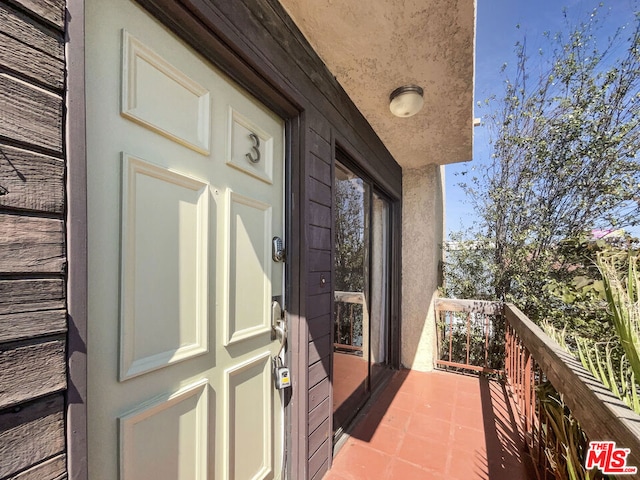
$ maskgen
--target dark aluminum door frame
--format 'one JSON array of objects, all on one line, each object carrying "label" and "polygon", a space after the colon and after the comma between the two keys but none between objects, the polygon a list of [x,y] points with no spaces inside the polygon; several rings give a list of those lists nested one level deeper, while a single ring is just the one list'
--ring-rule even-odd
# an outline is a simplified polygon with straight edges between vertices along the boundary
[{"label": "dark aluminum door frame", "polygon": [[[347,139],[334,132],[334,138],[332,144],[334,161],[332,171],[332,178],[335,183],[335,165],[338,161],[371,186],[370,195],[379,194],[389,205],[388,252],[389,269],[388,278],[391,287],[389,292],[388,323],[388,353],[387,364],[393,369],[399,369],[401,356],[401,341],[400,337],[401,327],[401,266],[402,200],[400,196],[393,195],[382,187],[379,174],[367,159],[354,150]],[[341,445],[340,439],[342,430],[357,415],[353,415],[337,432],[332,418],[331,430],[334,434],[334,443],[338,450]],[[371,399],[371,393],[387,380],[382,377],[374,386],[368,383],[369,389],[366,398],[357,410],[363,408]],[[334,339],[334,300],[332,297],[331,338]],[[334,197],[332,212],[332,222],[335,226],[335,199]],[[335,235],[332,239],[332,259],[335,255]],[[332,272],[332,279],[331,284],[335,286],[335,266]],[[331,383],[331,396],[333,399],[333,377]],[[333,352],[330,365],[333,373]],[[367,382],[371,380],[370,369]],[[367,270],[371,270],[370,263]]]}]

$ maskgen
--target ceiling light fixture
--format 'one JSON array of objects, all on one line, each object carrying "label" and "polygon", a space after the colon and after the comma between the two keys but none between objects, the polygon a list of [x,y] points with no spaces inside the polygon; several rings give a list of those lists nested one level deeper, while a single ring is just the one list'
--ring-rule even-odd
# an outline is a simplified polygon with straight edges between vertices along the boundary
[{"label": "ceiling light fixture", "polygon": [[420,111],[424,103],[423,90],[421,87],[414,85],[406,85],[398,88],[393,91],[390,96],[390,103],[389,107],[392,114],[399,117],[409,117],[414,115]]}]

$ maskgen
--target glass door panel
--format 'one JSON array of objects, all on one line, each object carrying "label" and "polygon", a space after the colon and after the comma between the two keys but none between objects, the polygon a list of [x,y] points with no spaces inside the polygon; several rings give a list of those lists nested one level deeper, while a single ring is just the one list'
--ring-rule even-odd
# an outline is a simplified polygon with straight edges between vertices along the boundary
[{"label": "glass door panel", "polygon": [[337,164],[335,183],[335,269],[334,318],[333,393],[334,429],[337,430],[348,422],[369,393],[369,315],[368,306],[369,272],[370,186],[341,164]]},{"label": "glass door panel", "polygon": [[372,185],[337,161],[335,173],[335,261],[333,379],[334,432],[339,431],[349,422],[368,397],[372,387],[380,380],[388,364],[389,352],[390,296],[390,202],[373,190]]}]

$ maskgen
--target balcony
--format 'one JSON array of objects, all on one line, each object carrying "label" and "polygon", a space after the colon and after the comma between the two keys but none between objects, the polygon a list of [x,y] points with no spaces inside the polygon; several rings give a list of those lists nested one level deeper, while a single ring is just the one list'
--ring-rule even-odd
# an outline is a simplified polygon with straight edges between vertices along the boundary
[{"label": "balcony", "polygon": [[[563,404],[559,415],[577,419],[585,435],[576,451],[584,457],[587,441],[614,441],[616,446],[630,449],[626,466],[640,466],[640,418],[604,387],[574,358],[557,344],[513,305],[481,301],[440,299],[435,302],[440,334],[438,366],[443,369],[425,373],[406,370],[397,372],[355,419],[333,462],[332,468],[325,478],[330,480],[395,479],[543,479],[561,478],[554,475],[554,462],[567,462],[567,456],[553,456],[552,451],[563,451],[563,430],[549,411],[547,397],[542,396],[542,390],[552,388],[560,394]],[[584,464],[584,458],[568,457],[569,464]]]}]

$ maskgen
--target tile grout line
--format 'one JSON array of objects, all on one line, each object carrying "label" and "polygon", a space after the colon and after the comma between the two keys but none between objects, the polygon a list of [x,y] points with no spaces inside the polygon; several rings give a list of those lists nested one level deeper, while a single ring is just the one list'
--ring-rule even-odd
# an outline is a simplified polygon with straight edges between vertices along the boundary
[{"label": "tile grout line", "polygon": [[456,385],[454,390],[453,401],[453,406],[451,412],[449,435],[448,443],[447,448],[447,458],[445,464],[445,470],[443,473],[448,476],[450,471],[453,460],[452,456],[453,452],[454,441],[456,424],[455,420],[455,416],[459,394],[458,383],[456,380]]}]

